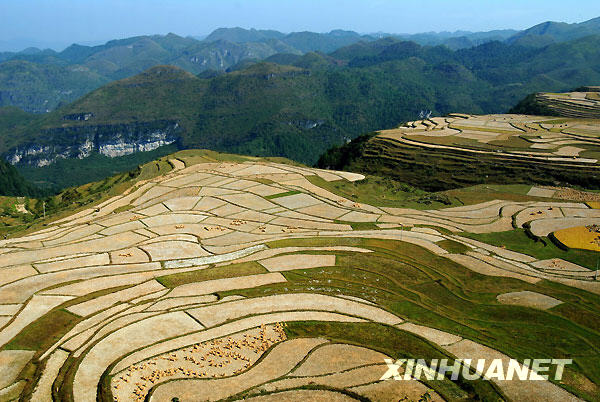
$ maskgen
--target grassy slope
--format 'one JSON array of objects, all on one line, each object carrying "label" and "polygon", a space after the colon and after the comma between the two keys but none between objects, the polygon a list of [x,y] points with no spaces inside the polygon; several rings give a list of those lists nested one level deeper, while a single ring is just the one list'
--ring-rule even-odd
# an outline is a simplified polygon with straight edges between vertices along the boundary
[{"label": "grassy slope", "polygon": [[[376,252],[367,256],[339,253],[335,267],[293,271],[285,273],[287,283],[240,291],[223,292],[222,296],[233,294],[260,296],[279,293],[311,291],[317,288],[319,293],[351,295],[367,299],[408,320],[464,336],[499,350],[518,359],[537,357],[573,357],[575,364],[568,369],[563,380],[568,389],[592,400],[600,393],[600,372],[598,343],[600,298],[587,292],[545,281],[533,285],[514,279],[480,275],[441,257],[437,257],[416,246],[399,242],[362,239],[296,239],[273,242],[271,247],[351,245],[370,248]],[[566,303],[547,311],[499,304],[495,299],[498,294],[523,290],[536,291],[556,298]],[[349,331],[348,336],[368,340],[371,333]],[[403,350],[396,350],[391,357],[400,357]],[[522,330],[525,322],[528,330]]]}]

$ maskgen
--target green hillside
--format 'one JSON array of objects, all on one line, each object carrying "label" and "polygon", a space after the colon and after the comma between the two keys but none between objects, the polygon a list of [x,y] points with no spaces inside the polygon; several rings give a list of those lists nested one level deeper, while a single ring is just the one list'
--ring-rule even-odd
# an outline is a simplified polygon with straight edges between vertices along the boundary
[{"label": "green hillside", "polygon": [[15,106],[29,112],[44,113],[57,107],[62,104],[70,103],[85,94],[110,81],[104,77],[83,67],[76,68],[49,64],[42,64],[19,60],[15,60],[0,63],[0,106]]},{"label": "green hillside", "polygon": [[[383,48],[393,42],[406,41],[436,49],[435,53],[449,63],[460,63],[467,61],[441,50],[465,50],[467,58],[469,51],[479,46],[494,43],[503,43],[517,48],[544,49],[548,46],[600,34],[600,24],[597,18],[578,24],[547,22],[519,32],[512,30],[498,30],[486,32],[468,32],[464,31],[399,35],[384,34],[372,35],[361,35],[353,31],[335,30],[327,33],[297,32],[286,34],[277,31],[234,28],[219,28],[202,40],[172,34],[139,36],[110,41],[102,45],[94,46],[72,45],[60,52],[32,48],[17,52],[0,52],[0,106],[7,105],[17,106],[27,111],[42,113],[70,102],[105,83],[132,76],[157,65],[174,65],[195,74],[213,71],[234,71],[260,60],[288,64],[295,64],[290,55],[300,56],[311,52],[332,53],[334,59],[347,61],[361,57],[378,57]],[[486,65],[486,72],[497,76],[505,71],[495,71],[498,66]],[[543,77],[547,86],[556,86],[555,77]],[[592,71],[578,68],[573,73],[583,75]],[[504,52],[496,53],[496,57],[503,58]],[[474,50],[481,57],[480,50]],[[488,51],[497,50],[492,46]],[[531,55],[524,51],[523,56]]]},{"label": "green hillside", "polygon": [[5,52],[0,54],[0,106],[16,106],[30,112],[45,113],[74,100],[108,82],[133,76],[155,66],[167,64],[177,66],[195,74],[213,70],[222,72],[247,60],[261,60],[280,53],[300,55],[312,51],[333,51],[340,47],[360,41],[374,39],[351,32],[333,32],[328,34],[302,33],[286,35],[275,31],[249,31],[241,29],[222,29],[216,31],[206,39],[201,41],[188,37],[183,37],[173,34],[140,36],[110,41],[100,46],[86,46],[73,44],[61,52],[50,50],[28,49],[17,53]]},{"label": "green hillside", "polygon": [[0,107],[0,155],[19,142],[19,138],[13,133],[18,132],[42,117],[41,115],[25,112],[17,107],[9,106],[4,107]]},{"label": "green hillside", "polygon": [[41,192],[25,180],[14,167],[5,162],[0,159],[0,196],[14,196],[37,195]]},{"label": "green hillside", "polygon": [[554,43],[558,43],[576,39],[591,35],[596,35],[600,34],[600,17],[579,23],[569,23],[549,21],[539,24],[518,33],[509,38],[507,42],[526,46],[542,47]]},{"label": "green hillside", "polygon": [[[340,144],[366,132],[393,127],[400,122],[417,119],[421,111],[431,111],[434,116],[455,112],[479,114],[505,112],[528,94],[541,91],[562,91],[600,81],[600,55],[596,50],[600,37],[588,37],[570,42],[552,45],[542,49],[519,47],[496,42],[454,52],[446,47],[423,47],[414,43],[388,39],[352,46],[329,54],[309,53],[299,58],[285,57],[276,61],[293,65],[263,63],[240,65],[241,70],[200,78],[175,67],[155,67],[139,75],[109,84],[23,128],[13,130],[9,135],[18,140],[5,155],[13,164],[42,166],[52,164],[59,155],[86,160],[88,153],[81,151],[82,144],[92,141],[95,145],[91,151],[108,156],[123,155],[114,149],[146,150],[171,144],[179,148],[200,148],[262,156],[283,156],[309,164],[316,162],[319,156],[332,145]],[[153,142],[151,137],[156,132],[162,133],[164,142]]]}]

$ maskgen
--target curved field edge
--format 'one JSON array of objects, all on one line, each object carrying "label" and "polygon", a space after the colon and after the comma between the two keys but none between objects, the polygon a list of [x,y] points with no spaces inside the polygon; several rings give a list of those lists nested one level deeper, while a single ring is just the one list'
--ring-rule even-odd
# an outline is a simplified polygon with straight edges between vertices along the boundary
[{"label": "curved field edge", "polygon": [[[375,251],[368,256],[339,252],[335,267],[307,269],[285,272],[287,283],[220,293],[221,297],[235,294],[249,297],[297,291],[331,294],[342,294],[364,298],[405,319],[465,337],[491,347],[520,360],[534,356],[555,358],[574,356],[574,365],[566,370],[562,386],[574,393],[592,401],[593,396],[577,388],[577,380],[587,378],[596,384],[600,383],[600,369],[592,362],[597,361],[600,328],[599,324],[600,297],[569,287],[546,281],[533,285],[515,279],[491,277],[478,274],[446,259],[432,254],[417,246],[396,241],[356,239],[314,239],[283,240],[268,244],[272,247],[290,245],[303,246],[346,245],[360,246]],[[495,301],[498,294],[525,290],[536,291],[559,299],[565,303],[548,311],[541,311],[529,308],[501,305]],[[45,345],[19,343],[19,339],[39,339],[42,332],[46,335],[47,327],[42,327],[36,322],[24,330],[13,342],[14,346],[37,351],[36,357],[44,351]],[[59,400],[70,400],[72,378],[78,362],[71,358],[59,374],[66,379],[58,383]],[[358,331],[348,342],[370,347],[368,342],[362,345],[360,338],[369,339],[377,336],[379,330],[372,333]],[[21,375],[31,384],[35,383],[34,365]],[[64,305],[56,308],[41,319],[51,319],[63,311]],[[76,320],[66,323],[56,338],[75,325]],[[295,332],[290,336],[297,336],[303,332],[296,324],[290,326]],[[89,295],[68,302],[69,305],[97,295]],[[354,330],[336,331],[333,340],[342,333],[353,334]],[[529,323],[527,331],[519,331],[525,321]],[[547,340],[540,344],[539,339]]]},{"label": "curved field edge", "polygon": [[[404,319],[468,338],[521,360],[533,356],[577,356],[560,385],[579,395],[586,395],[576,390],[579,379],[582,375],[598,385],[600,379],[600,370],[591,363],[598,360],[598,349],[594,344],[600,330],[598,323],[600,299],[597,295],[545,280],[534,285],[514,279],[486,276],[471,271],[449,260],[432,254],[417,246],[395,241],[355,239],[303,239],[292,241],[295,245],[312,246],[337,244],[364,247],[376,251],[367,257],[362,255],[340,256],[335,267],[284,272],[287,283],[239,291],[223,292],[220,296],[237,294],[252,297],[291,292],[314,292],[326,294],[342,294],[366,299]],[[515,306],[502,305],[495,300],[498,294],[526,290],[545,294],[561,300],[563,304],[547,311]],[[291,239],[275,242],[278,247],[292,245]],[[527,325],[527,331],[523,331],[523,325]],[[547,340],[540,344],[539,339]]]}]

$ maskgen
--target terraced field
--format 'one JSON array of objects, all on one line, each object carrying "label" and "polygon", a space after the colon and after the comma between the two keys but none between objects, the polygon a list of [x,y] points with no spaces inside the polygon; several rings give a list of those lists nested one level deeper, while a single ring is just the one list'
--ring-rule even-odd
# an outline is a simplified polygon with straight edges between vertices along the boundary
[{"label": "terraced field", "polygon": [[[209,163],[185,153],[171,159],[172,172],[140,181],[118,196],[47,225],[44,229],[0,242],[0,400],[74,401],[325,400],[329,401],[468,400],[558,401],[597,400],[600,393],[600,281],[588,262],[591,251],[566,260],[541,254],[530,255],[476,238],[525,230],[543,240],[554,231],[592,223],[600,224],[600,211],[582,203],[553,198],[557,190],[533,187],[523,201],[494,198],[471,205],[427,210],[364,204],[333,190],[365,178],[355,173],[319,170],[251,158]],[[561,381],[454,380],[442,373],[438,380],[404,381],[380,380],[387,370],[385,359],[414,358],[483,359],[573,358]],[[335,184],[329,191],[314,182]]]},{"label": "terraced field", "polygon": [[[348,168],[370,172],[382,172],[399,180],[430,190],[443,190],[481,183],[498,184],[534,183],[545,185],[568,184],[598,189],[600,166],[600,120],[516,115],[487,115],[483,116],[452,114],[447,117],[410,122],[398,128],[382,131],[366,142],[361,156]],[[416,172],[426,171],[431,179],[423,183]]]},{"label": "terraced field", "polygon": [[400,128],[381,132],[379,138],[401,141],[412,145],[416,144],[425,147],[441,149],[456,149],[478,154],[502,153],[506,157],[526,160],[586,165],[596,165],[598,161],[596,153],[600,152],[600,121],[576,119],[560,119],[545,117],[514,115],[491,115],[479,116],[452,114],[448,117],[411,122]]},{"label": "terraced field", "polygon": [[535,101],[539,104],[549,109],[559,116],[600,119],[600,87],[586,87],[579,91],[564,93],[540,93],[535,95]]}]

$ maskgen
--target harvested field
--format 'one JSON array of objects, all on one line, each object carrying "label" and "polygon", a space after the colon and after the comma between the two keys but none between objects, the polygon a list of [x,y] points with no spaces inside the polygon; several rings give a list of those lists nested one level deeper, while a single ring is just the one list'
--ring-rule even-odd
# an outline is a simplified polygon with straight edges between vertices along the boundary
[{"label": "harvested field", "polygon": [[156,344],[133,353],[124,358],[112,369],[111,374],[115,374],[132,365],[160,354],[179,349],[195,344],[243,331],[263,325],[273,324],[281,322],[308,321],[312,321],[351,323],[356,323],[365,322],[364,320],[335,313],[304,311],[297,312],[273,313],[246,318],[228,323],[221,326],[183,336]]},{"label": "harvested field", "polygon": [[279,323],[252,329],[226,337],[192,345],[186,348],[153,357],[153,358],[129,367],[112,378],[111,385],[115,396],[121,400],[134,399],[145,396],[151,388],[167,381],[194,378],[212,378],[235,375],[247,370],[252,365],[272,346],[287,339]]},{"label": "harvested field", "polygon": [[183,241],[166,241],[164,242],[149,244],[147,244],[140,247],[149,254],[153,261],[159,261],[176,259],[200,257],[212,255],[204,249],[200,244]]},{"label": "harvested field", "polygon": [[245,400],[256,402],[275,402],[279,401],[286,402],[317,401],[346,402],[355,401],[355,399],[341,393],[337,392],[318,390],[294,390],[292,391],[286,391],[262,396],[258,396],[246,399]]},{"label": "harvested field", "polygon": [[210,280],[197,283],[192,283],[179,286],[173,289],[167,296],[171,298],[178,297],[182,297],[196,295],[202,295],[230,290],[256,287],[268,284],[286,282],[285,277],[278,273],[270,273],[266,274],[261,274],[221,279]]},{"label": "harvested field", "polygon": [[80,316],[88,316],[111,306],[116,303],[133,299],[145,295],[165,289],[163,286],[156,281],[151,281],[123,290],[115,292],[69,307],[68,310],[73,313]]},{"label": "harvested field", "polygon": [[214,400],[223,399],[265,382],[279,377],[288,373],[315,347],[325,342],[321,339],[295,339],[278,344],[257,364],[247,371],[233,378],[217,379],[207,381],[197,380],[184,380],[174,381],[158,386],[151,396],[150,401],[163,401],[177,396],[180,400]]},{"label": "harvested field", "polygon": [[532,263],[532,266],[543,269],[554,270],[561,270],[567,272],[589,272],[589,269],[580,266],[564,260],[557,258],[547,260],[542,260]]},{"label": "harvested field", "polygon": [[[379,308],[349,300],[342,299],[329,296],[314,294],[287,294],[235,301],[216,306],[208,306],[188,311],[191,315],[204,325],[210,327],[221,324],[228,320],[255,314],[264,314],[275,311],[287,311],[308,310],[338,312],[343,314],[352,315],[392,325],[402,322],[399,318]],[[214,314],[219,311],[218,315]]]},{"label": "harvested field", "polygon": [[97,385],[103,372],[113,361],[135,349],[188,332],[196,331],[203,328],[183,312],[155,316],[135,323],[119,330],[104,338],[86,353],[75,375],[73,387],[74,400],[87,401],[95,400]]},{"label": "harvested field", "polygon": [[551,233],[566,229],[577,227],[583,227],[586,225],[600,225],[600,218],[578,218],[566,217],[562,219],[542,219],[534,221],[530,225],[532,233],[537,236],[546,236]]},{"label": "harvested field", "polygon": [[[10,350],[28,351],[26,363],[8,364],[18,376],[6,375],[4,391],[26,400],[138,400],[191,395],[209,398],[342,397],[356,394],[382,401],[400,395],[418,399],[432,386],[432,399],[496,399],[494,389],[478,383],[469,388],[460,383],[378,382],[385,369],[382,358],[407,351],[437,358],[447,357],[443,349],[469,342],[494,346],[505,356],[550,355],[597,356],[596,301],[585,292],[600,292],[593,279],[594,271],[551,254],[530,255],[465,237],[474,234],[513,230],[512,219],[531,225],[533,231],[551,221],[562,226],[578,219],[595,219],[594,210],[575,202],[541,202],[534,197],[557,197],[559,190],[519,185],[513,198],[503,198],[507,191],[488,192],[479,203],[439,209],[441,202],[413,207],[387,200],[383,206],[359,193],[365,184],[370,191],[382,188],[379,182],[364,180],[362,175],[265,162],[193,163],[178,155],[169,158],[176,170],[141,184],[123,194],[23,237],[0,240],[0,343]],[[593,356],[567,370],[567,389],[583,399],[600,392],[593,380],[598,376]],[[491,130],[514,131],[498,115],[485,124],[468,128],[486,142],[495,135]],[[424,123],[423,135],[451,137],[443,119]],[[540,138],[557,147],[584,147],[558,136]],[[535,210],[552,207],[552,213],[529,215]],[[508,133],[499,133],[495,141],[510,141]],[[544,384],[536,392],[558,392]],[[499,342],[509,332],[511,344]],[[522,332],[522,323],[535,323]]]},{"label": "harvested field", "polygon": [[40,296],[34,295],[19,313],[0,333],[0,346],[4,346],[7,343],[22,330],[30,324],[61,304],[72,299],[72,297],[64,296]]},{"label": "harvested field", "polygon": [[282,256],[274,257],[264,260],[260,260],[259,263],[271,272],[292,270],[299,269],[306,269],[319,267],[334,266],[336,262],[336,258],[335,255],[321,255],[299,254],[291,254]]},{"label": "harvested field", "polygon": [[[512,381],[500,381],[496,379],[491,380],[510,398],[514,400],[567,401],[575,401],[580,400],[558,386],[546,380],[538,381],[520,380],[515,377]],[[468,340],[463,340],[453,345],[444,347],[459,358],[465,359],[476,355],[478,359],[486,359],[486,364],[481,372],[485,373],[489,367],[489,362],[495,359],[501,359],[505,367],[508,365],[509,358],[501,353]]]},{"label": "harvested field", "polygon": [[382,373],[385,373],[387,366],[383,364],[378,364],[357,368],[353,368],[342,372],[316,377],[306,377],[288,378],[269,383],[257,389],[260,391],[273,392],[296,388],[309,385],[317,385],[340,389],[345,389],[354,386],[376,382],[382,377]]},{"label": "harvested field", "polygon": [[20,372],[33,356],[34,352],[29,351],[11,350],[0,351],[0,390],[8,386],[14,382]]},{"label": "harvested field", "polygon": [[515,292],[502,294],[497,296],[497,299],[500,303],[535,308],[546,310],[556,306],[562,303],[561,301],[551,297],[537,293],[528,291],[521,292]]},{"label": "harvested field", "polygon": [[416,381],[382,381],[371,384],[350,388],[350,390],[364,397],[381,402],[396,402],[404,398],[408,398],[408,400],[417,400],[427,393],[431,396],[431,401],[440,402],[444,400],[435,392],[430,390],[424,385]]},{"label": "harvested field", "polygon": [[509,277],[522,280],[526,282],[535,283],[539,282],[540,279],[532,276],[528,276],[518,273],[502,269],[474,257],[466,255],[450,254],[446,256],[453,261],[458,263],[478,273],[485,275],[503,277]]},{"label": "harvested field", "polygon": [[43,372],[32,394],[32,400],[42,402],[53,402],[52,393],[52,385],[54,381],[59,374],[59,370],[64,364],[69,355],[68,352],[61,350],[57,350],[51,354],[47,361]]},{"label": "harvested field", "polygon": [[[146,310],[150,312],[157,311],[162,311],[180,307],[185,306],[203,304],[214,302],[218,300],[217,296],[211,295],[207,295],[205,296],[194,296],[171,298],[164,299],[157,302],[150,306]],[[160,292],[162,296],[165,293]]]},{"label": "harvested field", "polygon": [[584,249],[600,252],[600,226],[591,223],[590,225],[573,227],[556,231],[554,233],[554,237],[563,244],[569,248]]},{"label": "harvested field", "polygon": [[445,332],[431,328],[426,327],[418,325],[411,323],[404,323],[397,326],[401,330],[413,333],[430,341],[443,346],[452,344],[457,342],[461,340],[462,338],[458,336]]},{"label": "harvested field", "polygon": [[387,356],[377,352],[364,348],[342,344],[328,344],[314,350],[303,363],[290,374],[290,376],[297,377],[304,377],[317,376],[345,371],[349,369],[361,366],[373,364],[381,364]]},{"label": "harvested field", "polygon": [[527,195],[535,197],[537,197],[552,198],[556,192],[556,190],[537,187],[533,186],[531,189],[527,194]]}]

